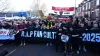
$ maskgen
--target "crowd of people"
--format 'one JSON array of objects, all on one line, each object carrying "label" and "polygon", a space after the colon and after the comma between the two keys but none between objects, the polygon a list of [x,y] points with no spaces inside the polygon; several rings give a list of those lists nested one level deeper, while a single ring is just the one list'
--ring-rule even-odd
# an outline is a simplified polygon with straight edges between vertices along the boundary
[{"label": "crowd of people", "polygon": [[[0,22],[0,29],[4,28],[5,29],[12,29],[16,32],[15,33],[18,31],[20,31],[26,29],[56,29],[58,31],[56,39],[56,51],[58,51],[59,47],[62,42],[61,41],[61,34],[69,34],[66,32],[70,31],[68,32],[76,30],[82,30],[80,31],[85,30],[92,30],[99,29],[100,27],[100,20],[92,20],[88,18],[75,18],[71,19],[71,21],[64,20],[52,19],[49,18],[48,20],[48,18],[43,20],[39,19],[17,19],[9,20],[5,20],[2,22]],[[75,39],[74,38],[72,39],[72,43],[73,43],[74,47],[77,46],[78,46],[78,47],[76,47],[77,50],[79,50],[79,43],[80,42],[77,42],[79,39],[79,36],[70,36],[73,37],[78,37]],[[76,32],[74,33],[71,32],[71,34],[76,34]],[[73,41],[77,41],[76,42],[74,42]],[[86,51],[85,48],[84,50]]]},{"label": "crowd of people", "polygon": [[99,29],[100,27],[100,20],[92,20],[84,18],[75,18],[71,20],[73,21],[71,22],[66,21],[68,20],[64,20],[52,19],[44,19],[46,20],[37,19],[33,20],[35,19],[24,19],[26,20],[21,19],[9,20],[4,20],[4,22],[0,22],[0,28],[11,29],[17,30],[22,29],[27,29],[25,28],[30,29],[38,28],[43,29],[53,29],[58,28],[62,29],[63,32],[66,28],[66,30],[72,29],[70,30],[75,29],[79,29],[83,27],[83,28],[88,29]]}]

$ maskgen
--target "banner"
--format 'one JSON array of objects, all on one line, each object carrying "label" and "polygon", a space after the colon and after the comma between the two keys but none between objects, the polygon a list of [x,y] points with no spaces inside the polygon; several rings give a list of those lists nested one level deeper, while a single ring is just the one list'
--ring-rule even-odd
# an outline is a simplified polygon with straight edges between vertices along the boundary
[{"label": "banner", "polygon": [[74,11],[74,7],[56,7],[52,6],[52,10],[59,11]]},{"label": "banner", "polygon": [[0,29],[0,35],[7,35],[9,32],[9,30],[4,29]]},{"label": "banner", "polygon": [[22,31],[21,30],[20,36],[23,37],[27,38],[25,37],[30,38],[44,38],[55,39],[56,38],[56,34],[57,32],[56,31],[52,29],[53,30],[49,29],[39,29],[31,30],[27,29]]},{"label": "banner", "polygon": [[0,40],[14,40],[14,36],[12,32],[14,32],[12,30],[2,29],[0,29]]},{"label": "banner", "polygon": [[100,30],[87,30],[81,34],[80,38],[82,38],[82,41],[87,42],[97,42],[95,43],[100,42]]},{"label": "banner", "polygon": [[[29,30],[31,29],[28,29],[20,31],[20,33],[19,37],[26,38],[39,38],[42,39],[40,38],[49,39],[56,39],[56,36],[58,31],[54,29],[33,29]],[[94,43],[100,42],[100,30],[85,30],[84,32],[80,30],[74,32],[77,34],[78,33],[79,34],[79,38],[81,38],[83,42],[96,42]],[[73,34],[69,33],[70,34],[65,36],[65,38],[63,34],[61,37],[61,40],[65,41],[69,41],[68,40],[70,37],[69,35],[71,34],[72,36]],[[73,31],[71,32],[73,33]],[[68,36],[69,38],[67,38]]]}]

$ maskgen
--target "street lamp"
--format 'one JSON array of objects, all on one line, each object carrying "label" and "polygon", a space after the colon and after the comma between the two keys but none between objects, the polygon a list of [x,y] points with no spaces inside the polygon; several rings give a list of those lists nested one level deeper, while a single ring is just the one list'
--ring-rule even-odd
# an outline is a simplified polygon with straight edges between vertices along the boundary
[{"label": "street lamp", "polygon": [[76,15],[76,0],[75,1],[75,6],[74,11],[75,9],[75,17]]}]

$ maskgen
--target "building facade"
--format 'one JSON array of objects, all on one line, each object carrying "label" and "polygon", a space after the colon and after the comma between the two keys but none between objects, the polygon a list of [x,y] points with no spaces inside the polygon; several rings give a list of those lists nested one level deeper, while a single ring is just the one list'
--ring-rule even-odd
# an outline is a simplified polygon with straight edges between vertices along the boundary
[{"label": "building facade", "polygon": [[82,3],[79,4],[78,9],[78,13],[77,11],[79,18],[80,16],[85,17],[83,16],[88,15],[88,18],[95,19],[100,19],[100,0],[83,0]]}]

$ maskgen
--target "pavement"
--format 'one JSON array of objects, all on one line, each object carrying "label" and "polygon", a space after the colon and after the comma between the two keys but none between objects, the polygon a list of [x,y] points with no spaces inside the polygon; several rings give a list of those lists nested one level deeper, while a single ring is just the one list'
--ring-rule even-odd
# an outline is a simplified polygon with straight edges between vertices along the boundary
[{"label": "pavement", "polygon": [[[55,46],[54,45],[50,46],[46,46],[46,44],[28,44],[28,43],[25,45],[19,46],[21,45],[16,46],[13,44],[4,44],[0,46],[0,51],[3,51],[1,50],[6,49],[9,53],[6,55],[4,56],[63,56],[63,53],[61,52],[56,52],[55,50]],[[79,55],[74,54],[74,56],[100,56],[99,54],[91,51],[84,52],[81,50]]]}]

